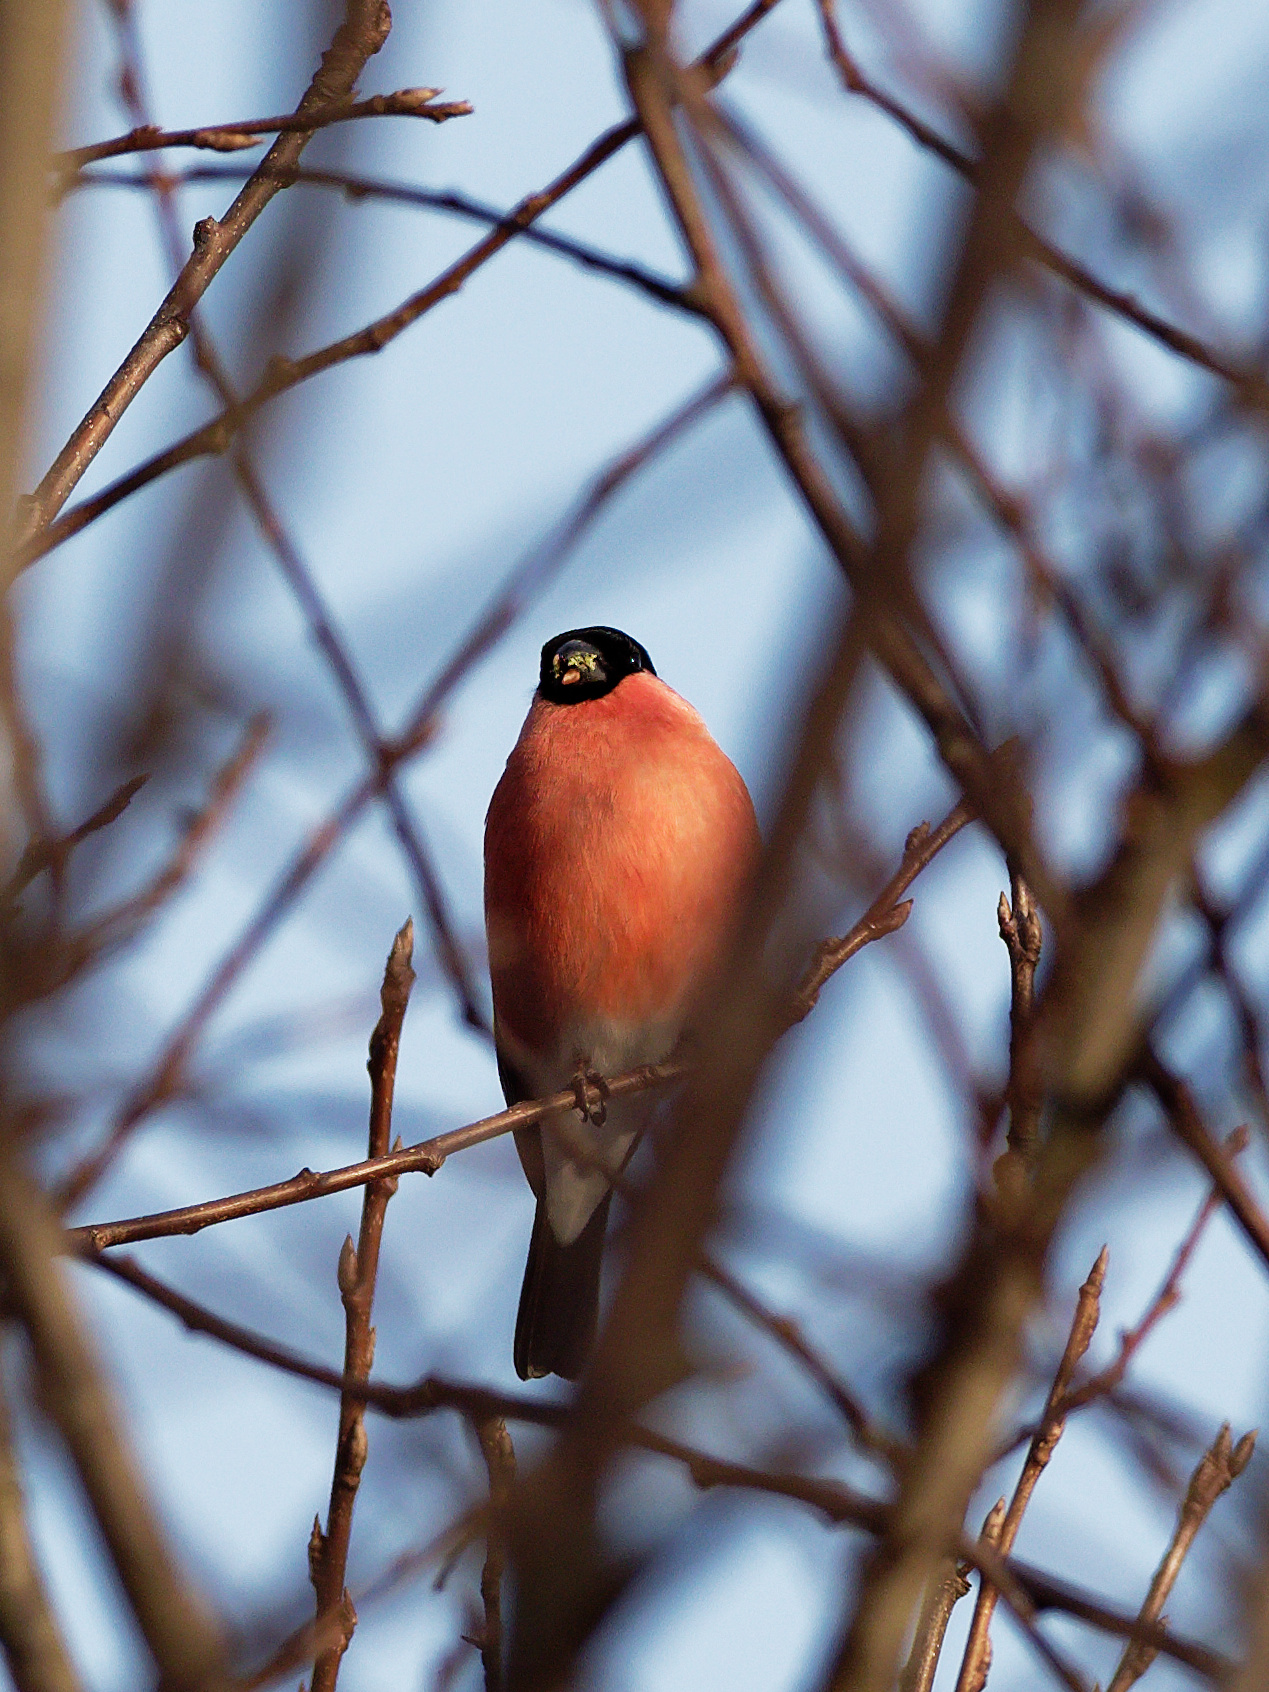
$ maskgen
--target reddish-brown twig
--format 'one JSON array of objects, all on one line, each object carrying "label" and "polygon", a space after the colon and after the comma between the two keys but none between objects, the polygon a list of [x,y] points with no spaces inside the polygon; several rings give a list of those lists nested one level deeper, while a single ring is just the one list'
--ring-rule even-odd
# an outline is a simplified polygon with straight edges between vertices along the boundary
[{"label": "reddish-brown twig", "polygon": [[[88,1225],[70,1230],[67,1237],[97,1249],[174,1235],[197,1233],[206,1227],[348,1190],[379,1178],[414,1172],[435,1174],[449,1155],[576,1108],[576,1091],[569,1088],[540,1101],[525,1101],[498,1113],[385,1156],[322,1172],[304,1169],[286,1181],[189,1206],[114,1222]],[[660,1065],[642,1067],[607,1082],[613,1098],[678,1081],[689,1071],[685,1061],[672,1060]]]},{"label": "reddish-brown twig", "polygon": [[[1139,1614],[1139,1622],[1152,1624],[1161,1622],[1163,1607],[1175,1583],[1187,1554],[1214,1504],[1244,1470],[1253,1454],[1256,1432],[1248,1432],[1233,1446],[1229,1424],[1225,1423],[1194,1470],[1179,1511],[1173,1536],[1156,1571]],[[1127,1645],[1106,1692],[1127,1692],[1151,1665],[1157,1654],[1157,1646],[1136,1638]]]},{"label": "reddish-brown twig", "polygon": [[47,869],[57,878],[64,876],[67,863],[75,848],[91,835],[104,829],[117,820],[149,778],[144,774],[126,780],[98,810],[66,835],[51,839],[36,839],[27,844],[0,901],[8,905],[17,899],[29,884]]},{"label": "reddish-brown twig", "polygon": [[[342,1394],[335,1462],[326,1530],[322,1533],[316,1520],[310,1545],[310,1567],[316,1595],[318,1625],[337,1609],[346,1596],[344,1582],[355,1501],[367,1452],[363,1400]],[[347,1237],[339,1257],[338,1280],[346,1318],[344,1375],[354,1382],[369,1381],[376,1336],[371,1320],[385,1212],[398,1181],[392,1177],[382,1177],[366,1184],[358,1242]],[[389,1148],[396,1069],[402,1026],[415,976],[412,968],[413,926],[408,919],[396,936],[388,958],[381,991],[382,1013],[370,1040],[371,1103],[368,1151],[371,1158],[385,1156]],[[311,1692],[333,1692],[351,1633],[346,1631],[316,1658]]]},{"label": "reddish-brown twig", "polygon": [[138,125],[125,135],[54,154],[51,160],[52,169],[69,176],[91,163],[121,156],[179,147],[232,152],[259,145],[261,137],[271,134],[304,133],[358,119],[388,116],[424,118],[438,124],[456,116],[470,115],[474,109],[468,101],[439,102],[440,89],[412,88],[359,100],[338,101],[303,112],[167,132],[152,123]]},{"label": "reddish-brown twig", "polygon": [[[1116,1354],[1111,1363],[1080,1383],[1069,1385],[1058,1408],[1063,1418],[1117,1392],[1124,1380],[1133,1358],[1153,1329],[1182,1300],[1181,1282],[1206,1228],[1223,1201],[1223,1195],[1219,1187],[1213,1187],[1203,1200],[1176,1251],[1161,1285],[1138,1321],[1131,1329],[1121,1331]],[[1035,1439],[1039,1432],[1039,1423],[1022,1428],[996,1452],[993,1462],[1002,1461],[1022,1444]],[[1232,1158],[1244,1150],[1250,1137],[1244,1127],[1232,1132],[1225,1141],[1225,1150]]]},{"label": "reddish-brown twig", "polygon": [[[992,1541],[1006,1557],[1011,1551],[1031,1496],[1064,1430],[1066,1417],[1064,1402],[1072,1377],[1094,1334],[1100,1314],[1100,1300],[1108,1259],[1108,1250],[1104,1247],[1079,1293],[1068,1338],[1009,1506],[1002,1516]],[[955,1692],[983,1692],[991,1660],[990,1625],[998,1594],[985,1581],[980,1586]]]},{"label": "reddish-brown twig", "polygon": [[815,1006],[825,983],[855,952],[874,939],[898,930],[911,912],[911,901],[902,901],[902,895],[921,872],[956,834],[975,818],[976,812],[967,801],[960,801],[934,830],[924,821],[910,832],[905,842],[903,858],[897,871],[845,937],[822,942],[799,986],[789,1012],[791,1023],[803,1020]]},{"label": "reddish-brown twig", "polygon": [[[1031,1034],[1034,1017],[1034,982],[1041,951],[1043,931],[1038,910],[1027,885],[1015,866],[1011,866],[1012,904],[1002,891],[997,912],[1000,935],[1009,953],[1011,984],[1009,1076],[1005,1093],[1010,1115],[1008,1150],[1025,1174],[1033,1167],[1038,1146],[1040,1117],[1043,1103],[1042,1084]],[[1004,1175],[1004,1159],[997,1167],[998,1178]]]},{"label": "reddish-brown twig", "polygon": [[[1065,1415],[1115,1391],[1123,1381],[1133,1357],[1156,1326],[1181,1301],[1181,1282],[1206,1228],[1221,1204],[1223,1195],[1215,1186],[1201,1203],[1175,1254],[1159,1290],[1136,1324],[1120,1334],[1118,1350],[1113,1362],[1083,1383],[1068,1387],[1060,1411]],[[1238,1156],[1247,1146],[1250,1137],[1245,1127],[1228,1135],[1223,1148],[1230,1158]]]},{"label": "reddish-brown twig", "polygon": [[1188,1085],[1172,1073],[1151,1049],[1141,1060],[1139,1070],[1141,1078],[1154,1092],[1173,1131],[1205,1168],[1226,1201],[1249,1242],[1265,1264],[1269,1266],[1269,1220],[1234,1162],[1231,1152],[1211,1135],[1203,1121]]}]

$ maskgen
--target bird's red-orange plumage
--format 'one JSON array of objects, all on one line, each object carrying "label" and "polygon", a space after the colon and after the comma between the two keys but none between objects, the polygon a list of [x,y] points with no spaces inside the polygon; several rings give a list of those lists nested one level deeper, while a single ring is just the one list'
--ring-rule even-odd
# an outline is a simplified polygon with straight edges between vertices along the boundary
[{"label": "bird's red-orange plumage", "polygon": [[[681,1037],[712,971],[717,967],[755,862],[759,836],[745,783],[690,705],[657,678],[645,651],[618,630],[574,630],[546,644],[538,693],[489,806],[485,841],[485,904],[500,1072],[509,1102],[556,1092],[584,1070],[611,1075],[668,1057]],[[620,1168],[655,1106],[647,1094],[610,1101],[606,1115],[584,1123],[588,1156],[580,1159],[558,1133],[534,1127],[516,1132],[517,1148],[539,1202],[516,1331],[515,1364],[522,1378],[552,1372],[573,1377],[582,1366],[593,1334],[610,1185],[602,1170]]]},{"label": "bird's red-orange plumage", "polygon": [[752,805],[742,780],[693,709],[657,677],[638,673],[602,698],[572,707],[535,700],[489,808],[486,837],[486,912],[495,1007],[501,1032],[536,1053],[555,1052],[572,1031],[598,1019],[648,1028],[676,1024],[672,1044],[694,997],[714,963],[752,865],[757,837]]}]

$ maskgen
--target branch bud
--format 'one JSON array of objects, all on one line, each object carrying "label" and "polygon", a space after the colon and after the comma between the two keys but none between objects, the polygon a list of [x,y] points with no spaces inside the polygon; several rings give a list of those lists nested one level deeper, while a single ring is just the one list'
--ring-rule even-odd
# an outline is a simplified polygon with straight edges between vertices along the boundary
[{"label": "branch bud", "polygon": [[346,1299],[351,1296],[357,1287],[358,1268],[357,1251],[351,1235],[347,1235],[340,1252],[337,1270],[337,1280],[341,1296]]}]

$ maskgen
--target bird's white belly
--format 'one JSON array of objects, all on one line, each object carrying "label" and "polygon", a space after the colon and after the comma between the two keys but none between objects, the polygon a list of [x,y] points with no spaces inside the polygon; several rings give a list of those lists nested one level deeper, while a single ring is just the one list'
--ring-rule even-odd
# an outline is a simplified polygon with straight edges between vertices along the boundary
[{"label": "bird's white belly", "polygon": [[[583,1122],[578,1113],[541,1124],[547,1214],[555,1239],[564,1246],[578,1237],[611,1185],[601,1170],[570,1154],[569,1145],[584,1147],[607,1171],[619,1173],[639,1134],[645,1129],[656,1107],[656,1097],[650,1092],[608,1101],[604,1123]],[[539,1097],[572,1085],[579,1062],[603,1076],[612,1078],[638,1066],[662,1061],[673,1050],[680,1032],[678,1024],[630,1027],[603,1022],[573,1029],[553,1060],[531,1064]]]}]

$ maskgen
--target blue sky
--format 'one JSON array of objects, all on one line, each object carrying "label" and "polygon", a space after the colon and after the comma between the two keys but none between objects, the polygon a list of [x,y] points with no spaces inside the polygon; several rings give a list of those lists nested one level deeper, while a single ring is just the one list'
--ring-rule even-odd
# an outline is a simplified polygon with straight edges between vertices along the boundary
[{"label": "blue sky", "polygon": [[[86,1092],[75,1139],[93,1133],[298,847],[361,767],[338,697],[222,464],[170,476],[33,569],[20,587],[24,667],[60,812],[72,822],[100,801],[141,729],[154,631],[173,625],[169,753],[117,839],[95,847],[81,898],[102,901],[162,851],[251,710],[273,712],[271,747],[200,874],[148,940],[31,1029],[29,1074]],[[397,723],[495,588],[602,468],[721,367],[704,329],[622,286],[520,245],[375,358],[342,367],[267,410],[252,447],[386,723]],[[923,880],[903,939],[856,959],[780,1053],[764,1086],[734,1200],[782,1216],[802,1244],[791,1260],[739,1224],[726,1235],[740,1265],[883,1402],[923,1336],[878,1290],[937,1270],[964,1227],[970,1122],[930,1041],[901,948],[935,973],[976,1071],[999,1082],[1006,1048],[1008,965],[994,925],[1004,866],[982,835],[963,836]],[[828,649],[842,587],[750,414],[732,398],[620,495],[543,597],[460,689],[407,787],[476,969],[481,966],[480,841],[484,807],[534,688],[537,646],[558,628],[602,621],[630,629],[703,714],[770,814],[781,747]],[[83,1220],[158,1208],[353,1159],[365,1140],[364,1048],[387,944],[418,899],[380,815],[347,840],[217,1016],[199,1062],[200,1096],[156,1115],[83,1210]],[[308,1529],[329,1488],[335,1404],[199,1338],[84,1271],[76,1279],[99,1327],[166,1518],[207,1588],[233,1620],[299,1620]],[[1080,159],[1035,191],[1064,238],[1173,315],[1237,347],[1253,333],[1265,296],[1262,86],[1269,15],[1234,1],[1150,8],[1094,105],[1108,147],[1185,226],[1189,292],[1171,299],[1146,260],[1117,242]],[[425,6],[399,1],[390,42],[362,77],[363,93],[428,83],[474,103],[475,116],[437,128],[397,119],[328,131],[307,158],[509,205],[567,163],[626,107],[598,14],[580,0]],[[767,1502],[690,1497],[678,1476],[631,1481],[650,1526],[678,1522],[671,1560],[587,1659],[587,1684],[666,1692],[709,1684],[790,1690],[812,1680],[860,1542]],[[811,5],[786,0],[748,42],[725,97],[767,136],[901,301],[927,321],[964,195],[876,112],[845,101],[823,59]],[[1017,565],[950,497],[928,591],[998,730],[1036,734],[1038,804],[1057,861],[1081,874],[1104,852],[1128,761],[1068,646],[1051,634],[1019,669]],[[506,1140],[403,1184],[388,1213],[377,1366],[391,1380],[438,1370],[511,1386],[510,1335],[532,1204]],[[267,214],[208,294],[207,316],[244,385],[264,355],[240,330],[254,311],[284,350],[305,351],[390,308],[472,243],[470,224],[296,189]],[[147,198],[104,187],[72,197],[62,212],[34,471],[41,470],[145,323],[167,280]],[[334,1261],[358,1204],[348,1195],[143,1249],[146,1264],[217,1308],[330,1361],[342,1343]],[[285,110],[297,99],[326,20],[256,0],[142,0],[138,12],[156,114],[172,127]],[[1073,1293],[1105,1238],[1113,1248],[1099,1356],[1151,1295],[1203,1186],[1141,1123],[1084,1198],[1061,1241],[1036,1353],[1055,1353]],[[1187,1278],[1187,1298],[1139,1358],[1136,1382],[1240,1433],[1262,1416],[1268,1302],[1262,1277],[1226,1219],[1216,1219]],[[1135,1605],[1166,1536],[1173,1502],[1134,1475],[1103,1420],[1070,1430],[1028,1516],[1021,1553]],[[480,1491],[480,1459],[461,1429],[442,1419],[404,1428],[373,1423],[349,1577],[355,1591]],[[29,1426],[35,1527],[78,1661],[93,1692],[139,1686],[145,1670],[56,1451]],[[732,1391],[711,1380],[692,1409],[709,1441],[761,1453],[793,1416],[830,1472],[864,1476],[808,1387],[701,1300],[705,1354],[720,1371],[739,1353],[753,1372]],[[954,797],[912,715],[874,679],[852,724],[849,777],[858,812],[886,859]],[[397,1125],[407,1142],[499,1108],[492,1055],[458,1024],[445,984],[422,964],[401,1056]],[[430,1685],[476,1591],[470,1557],[438,1595],[423,1580],[366,1609],[342,1675],[348,1689]],[[643,158],[632,146],[551,214],[551,227],[678,277],[684,264]],[[832,366],[862,406],[884,406],[894,370],[872,323],[789,231],[774,229],[787,275]],[[1052,445],[1028,336],[1002,327],[967,415],[1003,472],[1026,482]],[[209,398],[178,355],[128,412],[78,492],[88,493],[208,415]],[[1100,322],[1108,367],[1159,427],[1198,416],[1211,387],[1131,331]],[[114,47],[103,8],[80,8],[66,141],[118,133]],[[906,15],[961,74],[989,75],[1000,25],[995,6],[928,1]],[[851,46],[887,86],[911,86],[894,13],[864,4],[842,12]],[[1229,1500],[1171,1606],[1177,1623],[1203,1625],[1220,1545],[1237,1542],[1245,1520]],[[1236,523],[1264,484],[1255,442],[1242,468],[1216,463],[1198,489],[1213,526]],[[1193,717],[1201,740],[1246,686],[1236,668],[1216,675]],[[1034,1685],[1033,1661],[1003,1622],[992,1686]],[[1265,818],[1259,792],[1212,862],[1245,862]],[[1206,1063],[1222,1019],[1201,1005],[1177,1038]],[[183,224],[225,208],[229,188],[183,189]],[[684,10],[693,46],[730,20],[721,4]],[[841,887],[832,921],[849,922],[860,893]],[[1178,926],[1159,967],[1187,943]]]}]

